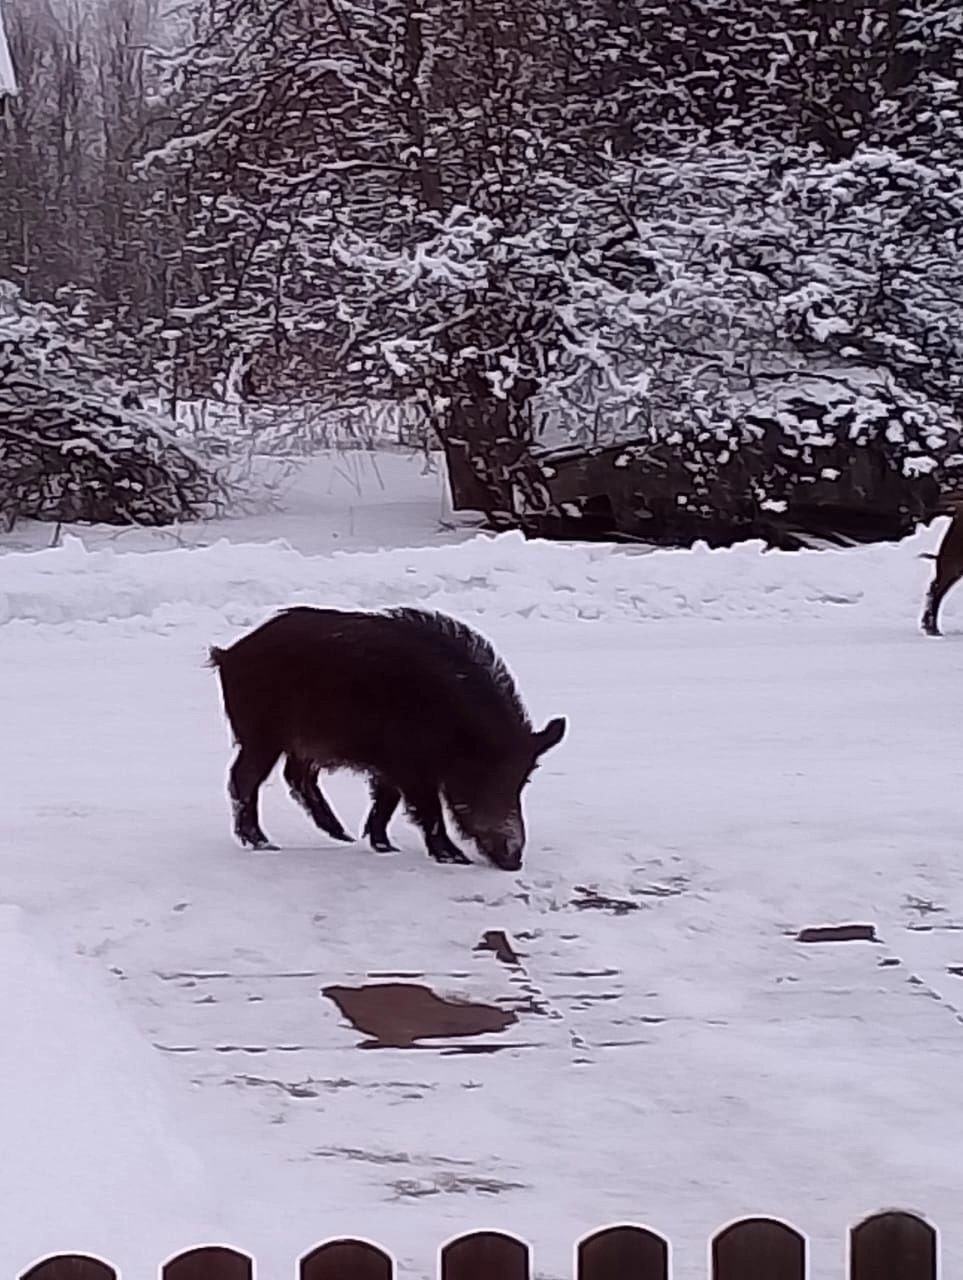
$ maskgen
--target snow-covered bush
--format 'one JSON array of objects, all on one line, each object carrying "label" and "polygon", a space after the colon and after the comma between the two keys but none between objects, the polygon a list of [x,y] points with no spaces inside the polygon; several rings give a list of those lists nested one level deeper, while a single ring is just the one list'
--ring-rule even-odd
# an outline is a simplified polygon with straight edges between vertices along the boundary
[{"label": "snow-covered bush", "polygon": [[[649,532],[656,541],[685,536],[727,542],[735,534],[771,535],[791,546],[777,531],[816,531],[891,536],[908,533],[939,501],[939,484],[963,482],[963,455],[959,447],[959,426],[951,414],[875,371],[853,369],[846,375],[800,375],[758,391],[733,396],[725,406],[699,410],[668,432],[649,432],[647,438],[601,455],[612,468],[630,481],[624,492],[623,523],[639,535]],[[619,478],[615,477],[608,492],[619,493]],[[584,505],[576,502],[568,514],[576,516]]]},{"label": "snow-covered bush", "polygon": [[[450,451],[463,450],[497,510],[512,517],[547,510],[551,498],[532,456],[570,443],[599,447],[633,439],[660,454],[681,504],[718,503],[720,513],[762,501],[785,502],[787,488],[816,484],[825,501],[827,474],[840,476],[836,499],[875,501],[874,484],[889,502],[919,506],[914,494],[930,493],[958,452],[963,260],[960,250],[963,204],[944,178],[886,152],[865,152],[831,165],[806,154],[770,156],[718,146],[612,164],[604,181],[589,189],[549,177],[533,185],[531,215],[522,230],[463,207],[422,223],[422,236],[403,247],[345,232],[332,246],[344,283],[337,305],[351,367],[375,388],[420,397]],[[638,464],[638,450],[624,453],[622,465]]]},{"label": "snow-covered bush", "polygon": [[815,163],[786,175],[783,186],[787,214],[793,221],[796,271],[807,297],[797,289],[796,338],[802,350],[831,353],[887,369],[902,383],[963,414],[963,183],[959,169],[934,165],[887,150],[864,149],[838,164]]},{"label": "snow-covered bush", "polygon": [[214,514],[223,494],[215,471],[153,415],[123,404],[123,388],[104,374],[105,352],[95,333],[87,342],[53,307],[23,303],[15,286],[0,281],[0,520],[9,529],[20,516],[48,520],[157,525]]}]

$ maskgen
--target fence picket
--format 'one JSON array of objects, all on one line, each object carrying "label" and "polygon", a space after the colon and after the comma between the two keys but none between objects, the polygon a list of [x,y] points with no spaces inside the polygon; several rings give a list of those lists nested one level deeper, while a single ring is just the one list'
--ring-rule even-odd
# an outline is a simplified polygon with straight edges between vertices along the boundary
[{"label": "fence picket", "polygon": [[806,1243],[804,1237],[792,1227],[772,1219],[757,1217],[737,1221],[718,1233],[712,1241],[712,1280],[806,1280]]},{"label": "fence picket", "polygon": [[186,1251],[169,1260],[162,1269],[162,1280],[253,1280],[253,1261],[244,1254],[224,1246],[205,1246]]},{"label": "fence picket", "polygon": [[850,1235],[850,1280],[936,1280],[938,1268],[938,1251],[936,1230],[922,1218],[908,1212],[892,1211],[870,1216],[852,1228]]},{"label": "fence picket", "polygon": [[475,1232],[452,1241],[442,1250],[441,1265],[441,1280],[530,1280],[530,1260],[528,1246],[513,1237],[497,1232]]},{"label": "fence picket", "polygon": [[577,1280],[669,1280],[669,1251],[667,1241],[654,1232],[634,1226],[616,1226],[599,1231],[581,1241],[577,1253]]},{"label": "fence picket", "polygon": [[332,1241],[322,1244],[301,1259],[299,1267],[299,1280],[393,1280],[394,1266],[391,1257],[376,1246],[363,1241],[346,1239]]},{"label": "fence picket", "polygon": [[49,1257],[41,1261],[25,1272],[21,1274],[20,1280],[117,1280],[115,1271],[107,1264],[85,1255],[63,1254]]}]

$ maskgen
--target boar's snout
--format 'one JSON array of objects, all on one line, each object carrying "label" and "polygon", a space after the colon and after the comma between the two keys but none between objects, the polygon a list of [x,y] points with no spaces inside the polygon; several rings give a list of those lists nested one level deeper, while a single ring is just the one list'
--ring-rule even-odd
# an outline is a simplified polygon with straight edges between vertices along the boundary
[{"label": "boar's snout", "polygon": [[449,801],[455,822],[464,836],[473,841],[481,855],[492,864],[502,870],[515,871],[520,869],[526,841],[526,830],[518,796],[506,801],[501,795],[469,793],[465,798],[452,798],[449,792]]},{"label": "boar's snout", "polygon": [[514,815],[511,819],[497,830],[479,833],[475,840],[479,849],[486,858],[498,868],[508,871],[518,871],[522,865],[522,858],[525,845],[525,830],[520,815]]},{"label": "boar's snout", "polygon": [[516,871],[521,868],[523,849],[522,845],[513,845],[503,837],[486,840],[482,840],[478,842],[480,850],[490,862],[500,869],[507,871]]}]

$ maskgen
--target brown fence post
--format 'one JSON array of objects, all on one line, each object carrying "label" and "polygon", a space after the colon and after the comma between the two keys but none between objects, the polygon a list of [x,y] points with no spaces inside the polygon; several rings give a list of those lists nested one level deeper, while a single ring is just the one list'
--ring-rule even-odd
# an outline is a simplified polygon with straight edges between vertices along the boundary
[{"label": "brown fence post", "polygon": [[718,1233],[712,1240],[712,1280],[805,1280],[806,1266],[806,1239],[792,1227],[772,1219],[757,1217],[737,1221]]},{"label": "brown fence post", "polygon": [[937,1231],[920,1216],[900,1211],[889,1211],[870,1216],[852,1228],[850,1234],[850,1280],[936,1280],[938,1265]]},{"label": "brown fence post", "polygon": [[20,1280],[116,1280],[116,1271],[107,1264],[94,1258],[84,1255],[63,1254],[48,1257],[21,1274]]},{"label": "brown fence post", "polygon": [[454,1239],[443,1248],[441,1256],[441,1280],[530,1280],[530,1262],[528,1246],[515,1238],[498,1232],[477,1232]]},{"label": "brown fence post", "polygon": [[331,1241],[319,1246],[301,1259],[299,1267],[299,1280],[393,1280],[394,1266],[391,1257],[375,1245],[362,1241],[347,1239]]},{"label": "brown fence post", "polygon": [[246,1255],[225,1246],[205,1246],[186,1251],[169,1260],[161,1269],[162,1280],[253,1280],[253,1261]]},{"label": "brown fence post", "polygon": [[634,1226],[615,1226],[598,1231],[579,1242],[577,1253],[577,1280],[669,1280],[669,1251],[667,1241],[654,1232]]}]

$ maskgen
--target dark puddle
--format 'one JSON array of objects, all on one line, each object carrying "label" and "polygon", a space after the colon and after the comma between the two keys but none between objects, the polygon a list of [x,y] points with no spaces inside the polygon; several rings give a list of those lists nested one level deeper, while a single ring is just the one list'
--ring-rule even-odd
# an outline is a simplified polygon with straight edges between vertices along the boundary
[{"label": "dark puddle", "polygon": [[[515,1013],[492,1005],[444,999],[420,984],[391,982],[363,985],[359,987],[327,986],[321,994],[334,1002],[344,1017],[359,1031],[370,1037],[358,1046],[362,1048],[417,1048],[422,1040],[470,1037],[501,1032],[518,1021]],[[464,1046],[463,1052],[493,1052],[502,1046]]]},{"label": "dark puddle", "polygon": [[837,942],[859,941],[879,942],[875,928],[872,924],[853,924],[835,925],[803,928],[796,936],[796,941],[804,943]]}]

